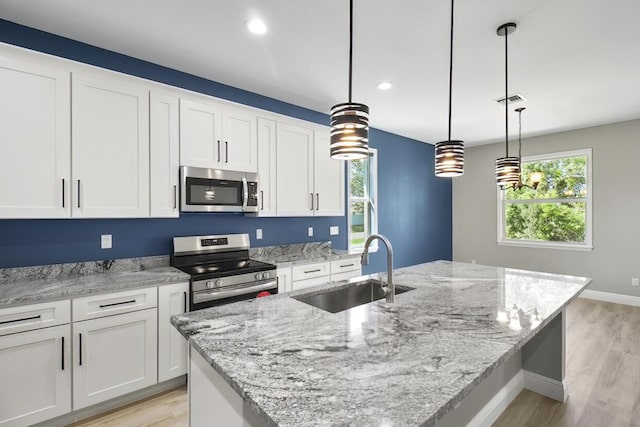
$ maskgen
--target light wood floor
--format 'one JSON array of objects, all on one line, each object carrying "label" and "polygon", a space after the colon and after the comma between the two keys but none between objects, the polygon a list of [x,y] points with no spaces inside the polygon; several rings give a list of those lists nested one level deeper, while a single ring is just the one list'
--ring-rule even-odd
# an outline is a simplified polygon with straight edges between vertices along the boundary
[{"label": "light wood floor", "polygon": [[[569,385],[569,399],[563,404],[526,390],[522,391],[496,422],[493,427],[547,426],[598,427],[640,427],[640,308],[577,298],[567,309],[567,341],[566,378]],[[188,426],[188,407],[186,386],[74,425],[78,427],[98,426],[105,427],[172,426]]]},{"label": "light wood floor", "polygon": [[569,385],[569,399],[563,404],[524,389],[496,422],[493,427],[536,426],[564,426],[595,427],[640,426],[640,307],[633,307],[578,298],[567,309],[567,338],[566,379]]}]

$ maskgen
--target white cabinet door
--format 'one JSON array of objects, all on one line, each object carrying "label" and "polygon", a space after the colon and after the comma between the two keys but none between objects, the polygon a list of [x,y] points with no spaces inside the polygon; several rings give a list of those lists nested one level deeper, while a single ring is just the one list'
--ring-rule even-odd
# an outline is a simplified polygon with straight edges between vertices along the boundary
[{"label": "white cabinet door", "polygon": [[276,272],[277,279],[278,285],[278,293],[284,293],[288,292],[292,290],[291,285],[291,276],[292,270],[289,266],[289,268],[278,268]]},{"label": "white cabinet door", "polygon": [[259,186],[259,216],[276,216],[276,123],[275,121],[262,118],[258,118],[257,124],[258,146],[258,164]]},{"label": "white cabinet door", "polygon": [[195,102],[188,100],[180,99],[180,165],[218,169],[223,159],[222,134],[222,108],[220,104]]},{"label": "white cabinet door", "polygon": [[179,101],[178,97],[151,91],[150,96],[150,217],[179,217],[178,194],[179,166]]},{"label": "white cabinet door", "polygon": [[170,317],[174,315],[185,313],[188,309],[188,302],[189,282],[176,284],[159,286],[158,291],[158,381],[161,382],[187,373],[188,363],[188,342],[175,328],[170,322]]},{"label": "white cabinet door", "polygon": [[4,336],[0,337],[0,409],[0,426],[28,426],[67,413],[71,411],[71,390],[70,325],[58,326]]},{"label": "white cabinet door", "polygon": [[53,67],[44,67],[0,57],[0,218],[54,218],[70,216],[70,97],[69,93],[70,73]]},{"label": "white cabinet door", "polygon": [[73,323],[73,409],[77,410],[101,402],[147,387],[157,383],[157,308]]},{"label": "white cabinet door", "polygon": [[73,217],[149,217],[149,95],[146,87],[130,79],[96,72],[90,75],[74,73],[72,77],[72,111]]},{"label": "white cabinet door", "polygon": [[315,130],[314,135],[314,186],[316,199],[314,207],[316,216],[345,216],[345,161],[330,158],[330,137],[328,131],[321,131]]},{"label": "white cabinet door", "polygon": [[306,128],[278,122],[277,127],[276,178],[277,198],[276,207],[278,216],[312,216],[315,199],[313,188],[313,159],[314,153],[313,130]]},{"label": "white cabinet door", "polygon": [[256,128],[257,116],[255,112],[249,108],[229,107],[223,107],[223,122],[222,126],[224,149],[224,155],[221,160],[220,169],[241,171],[257,173],[257,141]]},{"label": "white cabinet door", "polygon": [[307,288],[319,285],[326,284],[330,282],[330,276],[326,275],[328,276],[323,276],[304,280],[294,281],[292,283],[292,290],[298,290]]}]

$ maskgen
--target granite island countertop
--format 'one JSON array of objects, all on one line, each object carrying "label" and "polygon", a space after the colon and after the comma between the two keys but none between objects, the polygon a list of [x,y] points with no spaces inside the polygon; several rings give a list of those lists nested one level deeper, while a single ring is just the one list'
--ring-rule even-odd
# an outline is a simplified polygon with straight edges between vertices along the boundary
[{"label": "granite island countertop", "polygon": [[[173,317],[172,322],[202,356],[261,417],[266,424],[289,426],[334,425],[431,425],[452,409],[482,381],[548,323],[591,282],[585,278],[443,261],[439,261],[394,270],[394,283],[416,289],[396,296],[396,303],[390,306],[382,300],[332,314],[289,297],[319,293],[328,288],[351,285],[343,283],[324,285],[291,293],[208,309]],[[525,317],[522,330],[516,331],[495,320],[498,309],[510,308],[514,303],[525,312],[537,308],[543,322],[532,330]]]},{"label": "granite island countertop", "polygon": [[168,265],[168,257],[152,257],[150,258],[134,258],[130,259],[54,265],[22,268],[3,269],[0,273],[0,309],[20,305],[41,303],[92,295],[189,281],[189,275]]},{"label": "granite island countertop", "polygon": [[359,258],[360,254],[351,254],[346,250],[331,248],[331,242],[313,242],[311,243],[295,244],[263,247],[259,247],[250,249],[250,257],[258,261],[274,264],[281,268],[285,267],[338,260],[352,258]]}]

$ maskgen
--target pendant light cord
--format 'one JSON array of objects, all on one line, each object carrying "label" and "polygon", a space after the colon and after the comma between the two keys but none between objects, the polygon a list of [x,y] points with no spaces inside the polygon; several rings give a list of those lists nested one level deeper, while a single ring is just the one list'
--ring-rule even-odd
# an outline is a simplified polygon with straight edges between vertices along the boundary
[{"label": "pendant light cord", "polygon": [[449,84],[449,99],[448,122],[448,141],[451,141],[452,115],[452,87],[453,65],[453,48],[454,26],[454,0],[451,0],[451,14],[450,37],[450,51]]},{"label": "pendant light cord", "polygon": [[349,103],[353,102],[352,101],[352,72],[353,40],[353,0],[350,0],[350,36],[349,59]]},{"label": "pendant light cord", "polygon": [[508,37],[509,29],[507,26],[505,29],[505,91],[505,139],[506,153],[506,157],[509,157],[508,124],[508,103],[509,105],[508,98]]},{"label": "pendant light cord", "polygon": [[519,129],[518,138],[519,154],[518,158],[520,159],[522,158],[521,153],[521,119],[522,109],[518,109],[519,117]]}]

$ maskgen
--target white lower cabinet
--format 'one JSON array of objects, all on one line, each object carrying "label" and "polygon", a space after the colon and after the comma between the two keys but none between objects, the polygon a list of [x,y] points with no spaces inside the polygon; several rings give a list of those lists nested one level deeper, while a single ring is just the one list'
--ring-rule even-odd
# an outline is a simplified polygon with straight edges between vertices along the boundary
[{"label": "white lower cabinet", "polygon": [[7,335],[0,337],[0,409],[0,426],[27,426],[68,413],[71,407],[70,325],[58,326]]},{"label": "white lower cabinet", "polygon": [[161,382],[186,374],[188,369],[188,342],[176,329],[170,322],[170,317],[187,312],[189,303],[188,299],[189,289],[189,282],[170,285],[163,285],[158,288],[158,381]]},{"label": "white lower cabinet", "polygon": [[276,274],[277,278],[278,286],[278,293],[284,293],[288,292],[292,290],[291,285],[291,274],[292,270],[289,266],[285,268],[277,268]]},{"label": "white lower cabinet", "polygon": [[73,323],[73,410],[81,409],[152,385],[157,383],[157,308],[143,310]]}]

